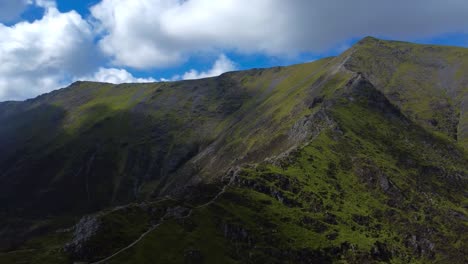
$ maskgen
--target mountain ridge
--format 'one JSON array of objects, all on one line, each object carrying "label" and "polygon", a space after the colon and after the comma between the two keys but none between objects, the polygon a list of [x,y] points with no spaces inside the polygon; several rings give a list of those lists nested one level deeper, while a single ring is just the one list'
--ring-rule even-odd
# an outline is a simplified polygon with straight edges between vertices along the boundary
[{"label": "mountain ridge", "polygon": [[[467,142],[468,122],[466,116],[468,77],[462,74],[468,67],[468,50],[456,49],[366,38],[339,56],[287,67],[231,72],[214,78],[170,83],[128,84],[117,85],[79,81],[68,88],[22,102],[0,103],[0,121],[9,125],[0,128],[0,145],[4,150],[0,155],[1,203],[9,205],[0,213],[5,216],[1,245],[14,253],[0,254],[0,260],[16,254],[37,263],[48,262],[66,263],[72,260],[98,261],[130,244],[156,222],[161,224],[132,249],[112,259],[110,263],[147,262],[151,259],[166,263],[240,263],[295,263],[364,262],[423,263],[429,261],[463,263],[466,239],[460,236],[466,229]],[[51,249],[43,254],[22,255],[20,248],[33,249],[39,246]],[[52,236],[50,231],[79,222],[73,229]],[[166,256],[154,256],[144,245],[166,252]],[[190,241],[213,240],[205,247],[194,245]],[[175,246],[171,234],[179,237],[183,247]],[[196,208],[207,201],[214,201],[206,207]],[[14,218],[24,222],[15,227]],[[226,252],[224,257],[214,251]],[[77,218],[92,213],[77,222]],[[278,241],[272,249],[271,241]]]}]

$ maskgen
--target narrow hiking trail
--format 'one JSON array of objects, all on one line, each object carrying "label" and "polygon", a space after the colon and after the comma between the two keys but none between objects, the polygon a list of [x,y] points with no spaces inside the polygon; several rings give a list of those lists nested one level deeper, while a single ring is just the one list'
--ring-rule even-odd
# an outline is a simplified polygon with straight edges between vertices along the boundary
[{"label": "narrow hiking trail", "polygon": [[[131,248],[141,241],[144,238],[150,233],[160,226],[160,225],[164,223],[164,219],[165,221],[168,214],[168,212],[161,217],[161,219],[158,224],[155,225],[142,234],[141,233],[140,237],[130,244],[109,256],[103,259],[96,262],[88,263],[91,264],[101,264],[105,263],[116,256],[125,251]],[[178,219],[184,219],[190,217],[195,209],[199,209],[205,207],[206,207],[214,203],[219,197],[225,193],[227,189],[232,183],[235,177],[232,177],[228,184],[225,185],[220,192],[207,202],[201,205],[192,208],[187,215],[177,218]]]}]

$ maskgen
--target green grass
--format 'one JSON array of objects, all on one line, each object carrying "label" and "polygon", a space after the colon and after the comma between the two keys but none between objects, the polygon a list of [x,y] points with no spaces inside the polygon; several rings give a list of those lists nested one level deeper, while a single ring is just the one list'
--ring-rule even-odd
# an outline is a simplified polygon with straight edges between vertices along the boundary
[{"label": "green grass", "polygon": [[[101,210],[117,205],[148,201],[178,189],[195,178],[200,179],[202,196],[211,194],[228,168],[238,165],[243,166],[239,177],[216,202],[205,207],[193,209],[191,216],[183,219],[168,219],[135,246],[112,259],[112,263],[299,263],[305,259],[323,263],[463,263],[466,254],[467,200],[463,193],[467,186],[466,111],[462,106],[466,93],[466,79],[460,72],[466,68],[466,50],[367,39],[340,56],[294,66],[229,73],[217,78],[170,83],[110,85],[84,82],[24,103],[0,105],[1,137],[10,140],[0,155],[4,179],[16,179],[2,185],[0,198],[9,197],[8,210],[16,214],[30,212],[52,217],[64,214],[72,218],[96,211],[102,225],[98,233],[85,243],[86,256],[71,256],[61,250],[73,234],[48,232],[31,236],[24,245],[0,255],[0,261],[7,263],[66,263],[72,260],[99,260],[128,245],[160,219],[166,209],[175,206],[196,207],[198,196],[178,201],[150,202],[146,205],[134,204],[115,210]],[[359,71],[373,84],[362,82],[357,88],[350,81]],[[63,226],[51,223],[46,225],[51,231]],[[28,216],[31,224],[45,220]],[[293,148],[285,157],[275,159],[278,155]],[[14,193],[8,184],[16,184]],[[42,226],[32,224],[32,231]]]},{"label": "green grass", "polygon": [[[168,263],[184,263],[187,250],[195,250],[208,263],[265,263],[295,263],[298,252],[306,251],[325,262],[352,263],[367,261],[386,263],[443,263],[449,260],[455,263],[463,263],[461,230],[467,230],[465,224],[448,216],[451,209],[466,213],[462,206],[464,185],[458,185],[449,179],[419,174],[428,165],[452,171],[467,172],[466,158],[442,138],[438,138],[393,110],[391,104],[377,110],[366,98],[375,94],[358,91],[354,101],[338,100],[330,113],[336,121],[336,128],[327,129],[303,148],[293,153],[283,165],[262,164],[249,168],[244,168],[235,184],[211,206],[201,209],[195,209],[194,215],[188,219],[176,221],[168,221],[133,249],[114,259],[112,263],[129,263],[136,259],[142,263],[157,261]],[[411,235],[427,239],[436,246],[434,255],[415,253],[408,243]],[[241,228],[237,237],[225,232],[227,226],[236,226]],[[385,177],[390,183],[389,189],[383,190],[378,177]],[[381,252],[373,257],[377,244],[381,246],[388,256]],[[434,233],[426,233],[432,229],[439,230]],[[403,154],[409,160],[400,160]]]},{"label": "green grass", "polygon": [[393,103],[399,106],[407,116],[427,129],[445,134],[447,138],[454,138],[458,133],[458,143],[467,150],[466,139],[466,131],[467,124],[463,117],[459,117],[463,102],[466,98],[467,77],[461,73],[468,71],[468,49],[453,47],[446,47],[430,45],[422,45],[393,41],[385,41],[369,38],[364,40],[342,56],[347,55],[353,52],[348,63],[350,69],[365,73],[377,87],[387,95]]}]

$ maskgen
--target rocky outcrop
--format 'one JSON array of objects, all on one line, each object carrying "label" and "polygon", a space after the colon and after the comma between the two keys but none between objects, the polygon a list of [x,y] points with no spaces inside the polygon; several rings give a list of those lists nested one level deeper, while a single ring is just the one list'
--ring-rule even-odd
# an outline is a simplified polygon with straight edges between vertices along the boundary
[{"label": "rocky outcrop", "polygon": [[97,233],[101,225],[101,222],[97,216],[86,216],[81,218],[79,222],[73,227],[73,237],[72,241],[65,245],[64,250],[79,259],[89,255],[93,253],[91,248],[88,248],[86,245],[89,240]]},{"label": "rocky outcrop", "polygon": [[406,238],[406,245],[410,248],[412,249],[414,254],[421,257],[425,257],[429,259],[433,259],[435,255],[434,248],[435,250],[435,244],[428,239],[427,238],[416,235],[412,234],[414,235],[408,235]]},{"label": "rocky outcrop", "polygon": [[302,204],[289,196],[285,191],[293,192],[297,193],[300,189],[298,185],[297,180],[293,185],[293,180],[289,180],[288,177],[280,174],[267,174],[263,176],[271,180],[274,179],[280,179],[276,184],[278,185],[271,185],[267,184],[264,180],[243,178],[242,176],[236,178],[234,182],[236,185],[249,188],[254,190],[268,195],[274,198],[283,204],[289,207],[301,207]]}]

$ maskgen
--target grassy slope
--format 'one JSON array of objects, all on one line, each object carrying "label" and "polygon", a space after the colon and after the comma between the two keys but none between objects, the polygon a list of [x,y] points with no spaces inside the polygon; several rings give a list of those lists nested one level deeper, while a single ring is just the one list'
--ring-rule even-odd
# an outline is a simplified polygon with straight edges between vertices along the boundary
[{"label": "grassy slope", "polygon": [[[23,103],[19,103],[16,111],[6,112],[1,118],[2,122],[10,125],[0,127],[0,140],[5,150],[0,158],[1,173],[0,180],[5,189],[0,197],[12,204],[10,210],[22,208],[32,200],[38,201],[25,211],[35,208],[41,212],[62,213],[70,208],[75,208],[77,212],[96,210],[111,205],[146,199],[153,195],[169,192],[187,183],[194,174],[211,181],[235,162],[256,161],[285,150],[297,142],[283,140],[293,122],[310,111],[307,103],[314,98],[309,96],[307,88],[322,75],[329,58],[312,63],[284,68],[250,71],[227,74],[217,78],[174,83],[136,84],[111,85],[83,82],[74,84],[70,88],[54,92]],[[212,152],[217,152],[217,163],[212,163]],[[59,197],[61,201],[52,208],[51,202]],[[277,145],[272,146],[269,137],[276,138]],[[10,192],[15,189],[22,192]]]},{"label": "grassy slope", "polygon": [[[325,130],[305,147],[295,152],[279,165],[265,164],[244,168],[233,186],[212,205],[202,209],[195,209],[193,216],[188,219],[167,221],[134,248],[116,257],[111,263],[205,263],[327,263],[332,262],[351,263],[378,262],[405,263],[466,263],[466,237],[462,236],[467,232],[465,207],[468,201],[462,194],[467,186],[466,177],[468,169],[466,156],[452,144],[427,132],[418,125],[408,120],[395,109],[376,91],[369,87],[350,94],[354,100],[340,100],[327,110],[337,123]],[[462,180],[456,175],[464,175]]]},{"label": "grassy slope", "polygon": [[[463,75],[451,94],[437,97],[445,91],[438,86],[417,100],[413,95],[426,86],[398,80],[420,80],[403,66],[398,56],[389,56],[388,50],[400,51],[402,46],[424,51],[428,48],[390,42],[377,42],[384,47],[375,50],[375,40],[371,39],[339,57],[290,67],[231,73],[218,78],[189,82],[118,86],[77,83],[72,88],[50,94],[26,103],[10,103],[0,114],[2,120],[15,120],[9,128],[0,128],[1,139],[11,137],[13,131],[26,131],[15,138],[18,147],[25,146],[28,154],[43,149],[43,156],[34,156],[39,167],[15,168],[0,176],[0,181],[15,173],[43,196],[33,196],[44,205],[60,196],[65,202],[52,209],[69,214],[68,207],[86,211],[98,209],[110,204],[149,198],[151,194],[169,190],[186,182],[193,173],[206,181],[220,176],[230,166],[261,161],[266,157],[274,156],[295,145],[314,139],[305,148],[294,152],[283,161],[245,167],[234,185],[212,205],[194,211],[190,219],[168,220],[135,247],[113,259],[116,263],[140,261],[171,263],[191,262],[230,263],[290,261],[297,264],[306,259],[316,259],[318,263],[333,261],[364,262],[369,260],[392,261],[397,263],[437,261],[463,263],[467,240],[459,235],[466,232],[466,200],[461,193],[466,186],[467,160],[465,152],[457,147],[450,128],[453,107],[463,121]],[[136,209],[139,224],[132,229],[128,223],[135,222],[125,210],[118,210],[110,214],[104,213],[107,228],[88,245],[107,245],[89,256],[97,259],[131,242],[157,218],[146,210]],[[36,263],[62,263],[68,257],[59,249],[70,236],[70,232],[43,237],[23,245],[22,250],[1,254],[0,259],[10,262],[25,260]],[[372,88],[351,92],[345,88],[353,73],[335,68],[354,50],[353,57],[346,62],[346,68],[361,71],[401,110],[403,115]],[[429,117],[434,106],[426,101],[437,100],[439,105],[451,101],[446,108],[448,112],[441,117]],[[46,127],[29,134],[23,115]],[[4,164],[32,164],[27,155],[15,160],[8,156]],[[458,142],[463,146],[464,122],[459,121]],[[409,100],[402,100],[403,94],[396,95],[395,87],[400,87]],[[32,170],[41,186],[30,184]],[[434,118],[438,125],[426,122]],[[191,203],[180,201],[189,208]]]},{"label": "grassy slope", "polygon": [[399,106],[405,114],[427,129],[437,131],[450,138],[455,139],[466,149],[468,149],[468,107],[467,103],[468,85],[468,50],[464,48],[414,44],[410,43],[394,41],[383,41],[372,38],[366,38],[342,55],[351,57],[346,63],[346,67],[356,72],[363,72],[381,91],[385,93],[392,102]]}]

